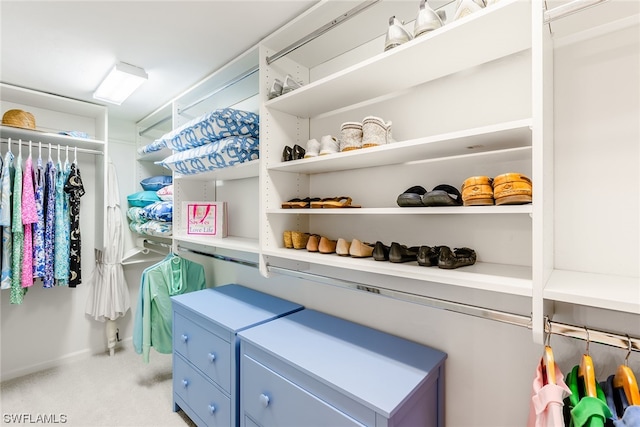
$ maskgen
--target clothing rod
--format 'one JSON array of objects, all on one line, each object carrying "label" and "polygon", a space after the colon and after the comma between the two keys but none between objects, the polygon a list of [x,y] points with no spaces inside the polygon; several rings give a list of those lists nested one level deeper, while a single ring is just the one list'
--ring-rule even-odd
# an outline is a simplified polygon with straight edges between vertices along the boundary
[{"label": "clothing rod", "polygon": [[139,136],[142,136],[157,126],[171,119],[173,117],[170,115],[158,120],[158,121],[139,132]]},{"label": "clothing rod", "polygon": [[179,245],[177,247],[179,251],[189,252],[200,255],[214,258],[220,260],[239,264],[255,268],[259,268],[259,264],[256,262],[222,255],[205,252],[183,247]]},{"label": "clothing rod", "polygon": [[380,1],[381,0],[369,0],[362,3],[348,11],[304,37],[274,54],[265,58],[268,66],[275,61],[303,46],[313,40],[335,27],[363,11],[369,7]]},{"label": "clothing rod", "polygon": [[603,3],[608,0],[574,0],[570,2],[546,11],[545,10],[544,17],[544,24],[547,24],[553,21],[570,15],[576,13],[593,6]]},{"label": "clothing rod", "polygon": [[218,93],[234,85],[255,73],[259,70],[259,66],[257,65],[247,71],[237,76],[226,83],[200,98],[184,107],[178,109],[177,112],[179,115],[206,100]]},{"label": "clothing rod", "polygon": [[590,329],[553,321],[547,322],[545,331],[553,335],[560,335],[593,343],[594,342],[610,346],[617,347],[629,350],[631,343],[631,351],[640,352],[640,339],[607,332]]},{"label": "clothing rod", "polygon": [[[60,151],[66,150],[67,147],[72,150],[82,153],[101,155],[105,154],[102,151],[96,150],[79,148],[71,146],[63,146],[60,146]],[[11,137],[11,144],[26,146],[28,147],[29,141],[20,140],[16,140]],[[42,148],[49,149],[49,143],[41,143]],[[8,139],[4,137],[0,138],[0,142],[4,143],[8,143]],[[39,143],[40,142],[32,142],[32,148],[37,148]],[[55,145],[51,144],[51,149],[58,150],[58,144]]]},{"label": "clothing rod", "polygon": [[146,243],[152,245],[154,245],[166,248],[172,248],[172,245],[168,243],[155,241],[156,240],[146,239],[147,238],[143,239],[143,244]]},{"label": "clothing rod", "polygon": [[[415,303],[434,308],[521,327],[532,328],[532,318],[528,316],[432,297],[394,290],[372,285],[310,273],[271,265],[267,265],[268,271],[302,279],[375,294],[402,301]],[[640,339],[588,328],[547,320],[545,330],[549,334],[568,337],[633,351],[640,352]],[[208,253],[178,246],[178,250],[184,251],[258,268],[259,263],[221,255]]]}]

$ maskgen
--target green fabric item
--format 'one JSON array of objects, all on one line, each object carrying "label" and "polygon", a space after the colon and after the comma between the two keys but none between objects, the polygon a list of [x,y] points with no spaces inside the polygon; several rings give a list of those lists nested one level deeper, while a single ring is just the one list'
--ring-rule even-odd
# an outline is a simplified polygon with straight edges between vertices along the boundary
[{"label": "green fabric item", "polygon": [[171,296],[200,290],[206,288],[206,283],[203,266],[199,264],[177,256],[172,256],[159,263],[155,266],[148,269],[142,279],[143,303],[143,321],[142,346],[143,360],[148,363],[149,359],[150,348],[154,347],[159,353],[168,354],[172,352],[172,307]]},{"label": "green fabric item", "polygon": [[568,398],[569,406],[571,417],[569,427],[604,427],[606,420],[613,416],[606,402],[606,397],[599,383],[596,382],[596,391],[597,397],[584,396],[584,386],[580,384],[581,380],[578,375],[579,367],[577,364],[567,376],[566,383],[572,393]]}]

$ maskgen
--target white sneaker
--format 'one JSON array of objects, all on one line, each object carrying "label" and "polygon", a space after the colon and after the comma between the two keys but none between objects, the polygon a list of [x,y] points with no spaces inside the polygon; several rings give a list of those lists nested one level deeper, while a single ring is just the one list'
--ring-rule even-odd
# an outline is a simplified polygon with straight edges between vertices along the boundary
[{"label": "white sneaker", "polygon": [[307,145],[305,153],[304,158],[315,157],[319,155],[320,149],[320,143],[315,139],[310,139],[307,143]]},{"label": "white sneaker", "polygon": [[485,7],[485,0],[458,0],[456,11],[454,17],[454,21],[469,15],[474,12],[481,10]]},{"label": "white sneaker", "polygon": [[338,153],[340,149],[338,140],[334,137],[330,135],[326,135],[321,138],[320,145],[320,150],[319,155],[325,155],[329,154]]}]

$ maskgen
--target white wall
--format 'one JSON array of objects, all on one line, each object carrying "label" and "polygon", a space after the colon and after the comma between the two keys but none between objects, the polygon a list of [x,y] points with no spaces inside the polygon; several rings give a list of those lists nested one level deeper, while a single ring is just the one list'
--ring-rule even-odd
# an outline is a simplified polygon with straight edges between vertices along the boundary
[{"label": "white wall", "polygon": [[[590,263],[608,263],[606,267],[637,275],[639,253],[638,212],[640,158],[638,148],[640,137],[638,28],[631,29],[602,38],[597,50],[590,40],[557,48],[555,62],[555,82],[556,248],[555,261],[558,267],[583,268]],[[443,311],[369,294],[281,276],[264,279],[252,268],[194,256],[211,270],[209,284],[239,283],[345,318],[440,349],[448,354],[446,365],[446,425],[452,427],[511,427],[525,424],[532,377],[542,348],[533,344],[530,331],[523,328]],[[82,285],[76,289],[31,289],[23,306],[10,306],[6,292],[0,293],[2,345],[2,378],[20,375],[106,349],[103,325],[84,316],[87,287]],[[640,336],[640,316],[557,303],[555,320]],[[133,147],[124,142],[111,145],[112,156],[117,162],[122,197],[136,190]],[[558,364],[565,373],[579,362],[586,343],[568,338],[553,336],[551,341]],[[613,373],[627,352],[591,343],[590,349],[599,381]],[[125,269],[133,308],[138,296],[139,276],[145,265],[138,264]],[[133,312],[118,321],[122,337],[131,338]],[[630,358],[631,369],[640,374],[640,358],[636,352]],[[83,243],[83,254],[94,249],[88,233]],[[91,228],[91,216],[83,210],[83,230]],[[82,168],[85,185],[91,185],[89,168]],[[616,136],[612,137],[602,129],[616,129]],[[84,264],[84,270],[88,275],[93,266]],[[615,163],[608,160],[610,154],[617,154]],[[89,199],[82,199],[83,207],[90,205]],[[129,340],[120,345],[131,345]]]}]

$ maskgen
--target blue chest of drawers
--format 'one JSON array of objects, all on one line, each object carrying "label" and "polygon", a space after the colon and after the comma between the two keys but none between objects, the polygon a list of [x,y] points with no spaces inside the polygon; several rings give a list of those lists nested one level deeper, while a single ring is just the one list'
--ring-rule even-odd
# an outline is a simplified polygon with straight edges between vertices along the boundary
[{"label": "blue chest of drawers", "polygon": [[303,309],[300,305],[238,285],[232,284],[172,297],[173,317],[173,401],[174,411],[181,409],[199,426],[239,426],[239,420],[239,332]]},{"label": "blue chest of drawers", "polygon": [[311,310],[306,309],[240,333],[241,343],[241,425],[245,427],[324,427],[329,426],[422,427],[444,427],[444,365],[446,353],[354,323]]}]

